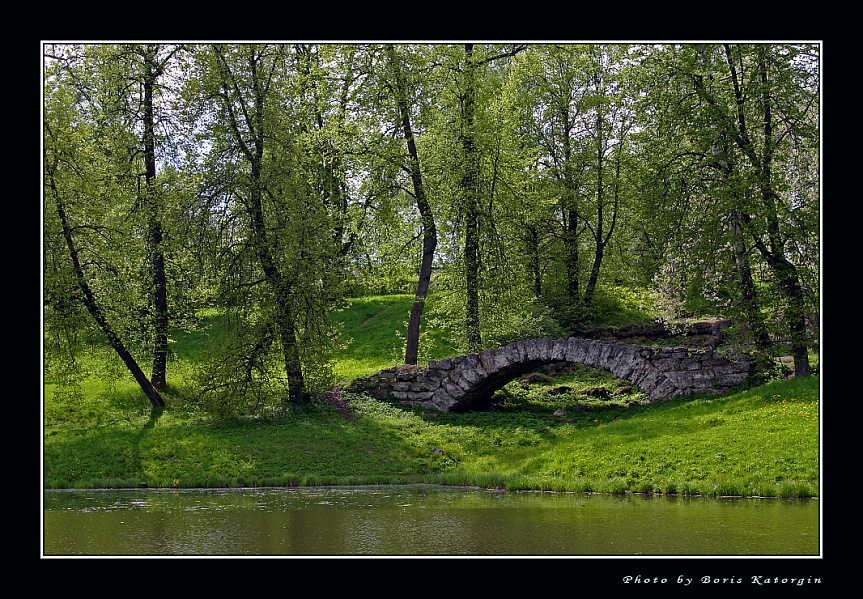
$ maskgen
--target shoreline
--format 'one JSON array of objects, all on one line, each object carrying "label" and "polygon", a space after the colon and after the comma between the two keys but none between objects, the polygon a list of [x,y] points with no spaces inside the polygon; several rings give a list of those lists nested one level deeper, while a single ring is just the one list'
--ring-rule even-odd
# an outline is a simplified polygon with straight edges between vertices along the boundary
[{"label": "shoreline", "polygon": [[314,485],[213,487],[105,487],[83,488],[43,488],[43,492],[110,492],[133,491],[168,491],[172,492],[185,491],[246,491],[269,490],[309,490],[332,489],[360,489],[390,487],[432,487],[448,489],[462,489],[501,493],[579,494],[588,496],[597,495],[615,497],[634,496],[715,499],[759,499],[794,500],[820,500],[820,496],[794,497],[747,495],[718,495],[641,492],[626,491],[622,493],[609,493],[596,491],[521,489],[510,489],[495,487],[484,487],[473,485],[446,484],[422,482],[415,483],[385,483]]}]

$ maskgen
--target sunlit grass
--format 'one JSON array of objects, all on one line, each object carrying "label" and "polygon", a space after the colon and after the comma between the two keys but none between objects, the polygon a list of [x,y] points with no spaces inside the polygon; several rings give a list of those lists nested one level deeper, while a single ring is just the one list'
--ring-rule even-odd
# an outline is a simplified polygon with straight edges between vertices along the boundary
[{"label": "sunlit grass", "polygon": [[[399,295],[362,297],[349,299],[349,308],[333,315],[333,319],[343,325],[342,339],[349,342],[348,347],[337,352],[334,358],[334,372],[337,380],[349,380],[403,363],[408,318],[413,301],[413,295]],[[423,355],[430,359],[444,358],[454,352],[453,346],[438,331],[429,331],[421,327],[424,342]],[[435,302],[433,293],[426,301],[426,311]]]}]

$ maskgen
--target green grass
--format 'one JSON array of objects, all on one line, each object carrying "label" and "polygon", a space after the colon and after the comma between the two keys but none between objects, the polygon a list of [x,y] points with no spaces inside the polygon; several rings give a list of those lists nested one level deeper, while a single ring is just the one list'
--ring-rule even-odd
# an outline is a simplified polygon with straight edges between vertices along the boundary
[{"label": "green grass", "polygon": [[[216,421],[178,393],[168,393],[168,408],[155,414],[133,382],[124,380],[112,386],[96,380],[85,380],[79,398],[59,396],[53,384],[45,384],[44,475],[47,488],[275,486],[430,482],[500,488],[613,493],[633,492],[682,494],[807,497],[819,494],[818,442],[819,377],[784,380],[720,398],[687,398],[647,405],[627,405],[642,398],[637,389],[605,401],[583,395],[589,387],[604,386],[611,391],[626,384],[606,373],[579,366],[571,373],[552,376],[527,386],[516,380],[499,392],[494,411],[459,414],[439,414],[396,406],[361,395],[346,395],[354,419],[348,419],[327,403],[312,402],[263,417]],[[336,376],[344,380],[399,363],[402,342],[394,332],[403,329],[412,298],[406,295],[356,298],[349,308],[337,314],[351,343],[336,356]],[[220,330],[217,314],[205,314],[203,330],[190,335],[175,334],[172,347],[180,360],[170,364],[169,381],[182,389],[182,365],[191,361]],[[442,358],[450,349],[445,340],[429,331],[433,353]],[[571,392],[554,396],[548,392],[564,384]]]},{"label": "green grass", "polygon": [[594,308],[596,312],[596,324],[606,326],[656,319],[655,299],[650,292],[621,285],[610,285],[596,290],[594,300]]},{"label": "green grass", "polygon": [[[408,316],[413,302],[413,295],[371,296],[349,299],[349,308],[335,314],[333,319],[343,325],[342,338],[350,343],[348,347],[336,353],[334,370],[337,380],[345,381],[403,363]],[[455,348],[438,331],[429,331],[421,326],[421,334],[424,345],[421,357],[427,359],[439,359],[453,354]],[[426,309],[436,301],[433,294],[427,298]]]}]

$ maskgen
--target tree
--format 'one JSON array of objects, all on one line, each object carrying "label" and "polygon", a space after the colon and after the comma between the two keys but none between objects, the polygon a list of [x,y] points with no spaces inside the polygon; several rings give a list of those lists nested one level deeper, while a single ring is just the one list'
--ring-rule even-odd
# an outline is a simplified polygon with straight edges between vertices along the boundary
[{"label": "tree", "polygon": [[289,387],[289,400],[296,403],[306,401],[305,387],[296,333],[296,319],[290,299],[293,291],[292,281],[286,277],[278,261],[278,238],[274,237],[264,219],[264,196],[273,197],[273,191],[267,186],[269,179],[265,159],[265,148],[273,136],[273,122],[271,115],[275,103],[273,83],[279,69],[284,68],[284,49],[278,46],[248,45],[238,48],[212,45],[205,56],[215,80],[212,94],[220,103],[230,134],[248,166],[248,176],[243,195],[234,194],[243,204],[251,236],[250,242],[275,302],[275,319],[284,359],[284,365]]},{"label": "tree", "polygon": [[[559,197],[558,232],[554,234],[560,241],[568,311],[578,313],[592,304],[607,249],[617,228],[622,195],[626,192],[624,167],[627,155],[624,150],[633,120],[631,101],[624,86],[626,46],[584,45],[544,45],[530,48],[515,65],[510,86],[514,107],[519,111],[528,142],[534,146],[541,167],[540,173],[549,179]],[[593,258],[586,270],[586,283],[581,284],[583,266],[581,262],[584,233],[589,233],[593,247]]]},{"label": "tree", "polygon": [[[625,145],[632,122],[631,112],[620,88],[621,58],[626,56],[627,46],[609,47],[591,47],[591,63],[592,103],[595,114],[593,134],[596,160],[593,166],[596,178],[594,220],[585,220],[585,226],[591,231],[594,241],[594,257],[584,294],[583,301],[587,306],[592,303],[605,252],[617,225],[622,183],[621,172]],[[612,177],[606,176],[607,155],[614,153],[614,172]],[[606,189],[607,179],[612,178],[611,200],[607,199]],[[607,210],[611,211],[611,221],[605,231]]]},{"label": "tree", "polygon": [[[789,241],[789,233],[782,227],[780,211],[788,209],[787,201],[781,198],[775,170],[781,163],[782,154],[791,150],[796,137],[810,137],[813,132],[811,121],[817,101],[817,74],[808,62],[795,62],[795,58],[806,48],[760,44],[731,46],[723,43],[724,68],[731,94],[731,103],[722,100],[714,86],[710,86],[702,73],[696,71],[687,73],[698,96],[706,103],[708,111],[722,132],[730,138],[747,159],[747,167],[757,188],[755,205],[740,214],[740,218],[756,248],[775,276],[785,301],[785,319],[790,335],[795,375],[806,376],[810,371],[807,348],[805,299],[797,266],[788,259],[785,248]],[[755,118],[762,126],[758,133],[750,132],[749,121]],[[781,113],[780,131],[774,132],[774,111]],[[743,67],[750,73],[748,82],[741,77]]]},{"label": "tree", "polygon": [[[762,351],[772,345],[765,313],[774,311],[790,338],[797,374],[807,374],[805,313],[812,297],[801,284],[817,267],[809,252],[801,252],[796,263],[788,258],[791,248],[817,245],[812,215],[817,213],[817,200],[813,201],[813,170],[801,177],[797,157],[817,144],[814,108],[817,104],[817,69],[811,47],[778,45],[698,45],[641,48],[631,57],[639,64],[637,87],[641,89],[638,126],[646,132],[638,134],[644,190],[644,217],[641,224],[644,247],[656,256],[653,264],[665,262],[659,277],[689,290],[689,298],[712,296],[713,305],[728,315],[739,315],[749,331],[752,343]],[[777,136],[773,130],[773,110],[782,110],[781,133]],[[782,298],[779,306],[771,293],[775,288]],[[752,129],[751,122],[760,122],[760,129]],[[802,188],[790,181],[807,181]]]},{"label": "tree", "polygon": [[526,47],[515,45],[503,52],[489,53],[487,48],[484,55],[474,55],[474,44],[466,42],[463,46],[463,55],[457,63],[459,94],[459,137],[462,153],[462,174],[459,185],[464,222],[464,264],[466,295],[465,316],[465,328],[469,351],[476,352],[482,348],[479,307],[479,279],[480,261],[479,246],[480,156],[477,140],[476,122],[477,80],[482,74],[481,69],[494,61],[514,56]]},{"label": "tree", "polygon": [[[163,212],[168,198],[160,192],[157,180],[157,152],[165,156],[163,137],[155,134],[156,126],[166,127],[164,100],[165,91],[161,78],[182,46],[126,44],[90,47],[54,46],[48,56],[58,73],[63,73],[67,84],[76,89],[83,103],[87,104],[90,115],[102,130],[114,128],[116,144],[112,156],[112,168],[129,183],[134,182],[136,202],[133,211],[136,218],[140,216],[146,224],[147,234],[142,241],[146,247],[145,258],[149,265],[144,287],[149,298],[145,314],[153,344],[151,350],[153,356],[152,383],[157,389],[165,390],[168,349],[168,329],[171,318],[168,307],[169,285],[164,247]],[[142,175],[145,181],[143,187],[138,180]]]},{"label": "tree", "polygon": [[[437,45],[274,43],[177,45],[147,44],[61,45],[47,49],[45,92],[45,321],[50,350],[67,374],[85,344],[108,356],[106,370],[129,370],[155,406],[168,382],[169,328],[188,327],[203,304],[218,309],[228,335],[206,350],[199,397],[279,396],[295,403],[334,383],[329,358],[339,337],[329,314],[352,294],[412,292],[403,360],[414,365],[428,349],[419,332],[444,326],[460,350],[474,352],[515,339],[577,331],[602,318],[607,294],[628,283],[655,288],[666,316],[713,314],[735,319],[740,340],[767,355],[791,348],[798,376],[809,372],[807,352],[817,320],[819,272],[818,121],[818,48],[807,44],[455,44]],[[150,379],[138,366],[152,359]]]},{"label": "tree", "polygon": [[479,66],[474,59],[473,44],[467,42],[464,46],[464,64],[462,68],[462,82],[463,86],[460,98],[461,110],[461,128],[460,137],[463,155],[463,173],[460,184],[465,221],[464,262],[467,299],[466,304],[465,328],[467,335],[469,352],[479,351],[482,345],[479,317],[478,282],[479,261],[478,248],[478,199],[479,169],[475,135],[476,70]]},{"label": "tree", "polygon": [[[348,260],[357,234],[351,223],[350,148],[343,145],[350,122],[354,53],[305,45],[250,44],[242,45],[211,45],[197,49],[195,77],[189,79],[185,96],[199,105],[195,119],[208,148],[201,159],[209,186],[218,190],[213,207],[222,230],[217,259],[222,307],[231,313],[237,335],[227,353],[254,366],[231,384],[210,391],[237,395],[241,389],[256,385],[252,372],[257,371],[261,381],[272,379],[270,348],[280,348],[288,402],[304,402],[310,393],[332,383],[328,356],[335,344],[335,334],[329,314],[340,299]],[[229,356],[213,363],[230,363]]]},{"label": "tree", "polygon": [[98,232],[109,227],[93,223],[74,224],[69,213],[69,203],[67,196],[80,202],[91,203],[90,198],[106,192],[110,195],[111,176],[105,177],[105,158],[93,144],[95,136],[90,124],[76,116],[74,102],[70,89],[49,82],[46,98],[45,137],[45,167],[46,197],[52,200],[78,288],[81,293],[81,300],[111,347],[123,362],[153,406],[158,408],[165,405],[165,400],[144,373],[106,315],[106,311],[89,282],[74,235],[75,230],[86,229]]},{"label": "tree", "polygon": [[143,150],[145,165],[145,191],[143,201],[147,215],[147,241],[150,257],[153,286],[153,303],[155,316],[154,345],[154,353],[152,373],[152,383],[158,389],[163,390],[167,387],[166,372],[168,349],[168,331],[169,319],[167,281],[165,270],[165,259],[162,248],[163,234],[158,195],[155,185],[156,173],[156,145],[154,107],[154,92],[158,85],[158,79],[164,72],[168,62],[177,49],[172,50],[167,56],[159,58],[160,47],[156,44],[148,44],[144,47],[136,46],[131,50],[139,55],[143,63],[142,83],[143,91]]},{"label": "tree", "polygon": [[422,220],[423,232],[422,257],[417,287],[409,318],[404,363],[409,364],[417,364],[420,324],[431,277],[432,264],[437,243],[437,234],[432,210],[426,195],[418,153],[411,123],[410,108],[408,104],[408,89],[400,61],[392,44],[385,46],[389,68],[392,74],[392,87],[397,105],[404,137],[407,145],[409,157],[407,165],[413,187],[413,195]]},{"label": "tree", "polygon": [[534,46],[524,54],[514,70],[514,78],[510,86],[522,90],[522,98],[516,102],[526,130],[540,157],[539,163],[556,184],[559,201],[559,237],[562,241],[567,293],[570,302],[580,302],[579,273],[579,255],[580,239],[586,228],[580,212],[579,198],[586,166],[580,137],[584,133],[579,129],[587,89],[583,82],[585,46]]}]

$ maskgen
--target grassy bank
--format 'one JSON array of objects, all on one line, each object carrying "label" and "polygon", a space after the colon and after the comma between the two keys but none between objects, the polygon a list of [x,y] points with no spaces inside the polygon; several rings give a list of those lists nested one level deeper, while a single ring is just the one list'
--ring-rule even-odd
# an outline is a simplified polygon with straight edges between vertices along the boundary
[{"label": "grassy bank", "polygon": [[[514,381],[501,392],[494,412],[440,415],[388,404],[362,395],[347,395],[348,416],[327,403],[316,402],[266,417],[215,421],[186,399],[172,397],[167,409],[155,414],[131,381],[110,387],[97,380],[87,381],[80,401],[60,398],[49,383],[45,392],[44,477],[47,488],[265,486],[426,482],[540,490],[802,497],[818,495],[818,377],[775,382],[721,398],[690,398],[643,406],[631,403],[639,398],[638,390],[604,372],[579,367],[567,372],[539,375],[528,381]],[[402,326],[410,305],[410,296],[359,299],[340,315],[351,343],[337,358],[336,373],[343,380],[396,364],[400,343],[389,328]],[[206,339],[199,336],[178,337],[174,347],[181,360],[192,360]],[[618,392],[608,401],[588,396],[586,390],[599,386]],[[447,343],[440,338],[437,350],[446,355]]]}]

